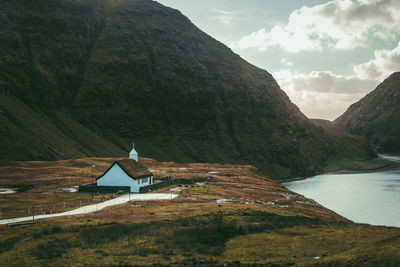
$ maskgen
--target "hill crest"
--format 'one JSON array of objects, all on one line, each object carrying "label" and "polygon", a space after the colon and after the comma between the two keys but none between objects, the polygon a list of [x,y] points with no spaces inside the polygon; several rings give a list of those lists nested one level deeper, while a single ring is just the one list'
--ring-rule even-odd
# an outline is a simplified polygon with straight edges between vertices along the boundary
[{"label": "hill crest", "polygon": [[336,124],[351,133],[363,136],[374,146],[377,151],[384,153],[400,153],[400,139],[399,141],[400,132],[400,72],[395,72],[383,81],[378,87],[363,98],[350,106],[346,112],[335,120]]}]

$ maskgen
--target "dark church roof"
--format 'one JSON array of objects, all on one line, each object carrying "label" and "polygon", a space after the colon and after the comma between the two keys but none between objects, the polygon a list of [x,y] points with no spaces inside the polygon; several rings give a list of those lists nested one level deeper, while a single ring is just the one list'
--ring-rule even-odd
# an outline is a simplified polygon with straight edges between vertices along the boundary
[{"label": "dark church roof", "polygon": [[122,159],[124,160],[119,160],[117,161],[113,164],[99,177],[95,180],[102,178],[115,164],[117,164],[125,171],[127,175],[134,179],[147,176],[152,176],[153,174],[145,167],[140,163],[132,159]]}]

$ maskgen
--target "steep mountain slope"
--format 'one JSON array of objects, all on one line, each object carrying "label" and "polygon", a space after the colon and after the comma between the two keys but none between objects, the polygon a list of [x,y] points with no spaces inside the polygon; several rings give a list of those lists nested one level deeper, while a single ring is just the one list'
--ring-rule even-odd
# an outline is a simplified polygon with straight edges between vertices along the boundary
[{"label": "steep mountain slope", "polygon": [[351,133],[364,136],[378,151],[388,153],[400,153],[400,72],[396,72],[391,75],[373,91],[357,102],[351,105],[345,113],[335,120],[335,123],[347,131]]},{"label": "steep mountain slope", "polygon": [[0,156],[1,159],[12,159],[16,158],[20,160],[56,159],[63,158],[95,156],[108,155],[123,155],[127,153],[113,144],[100,137],[71,118],[69,114],[63,110],[35,111],[19,101],[17,99],[0,94],[0,145],[1,143]]},{"label": "steep mountain slope", "polygon": [[[160,160],[247,163],[253,164],[274,178],[313,174],[335,161],[369,159],[375,155],[363,140],[349,136],[343,140],[317,123],[307,119],[289,99],[269,73],[251,65],[235,54],[228,48],[201,31],[179,12],[152,1],[142,0],[64,0],[16,1],[6,0],[0,2],[0,22],[3,26],[0,30],[0,92],[16,99],[36,112],[51,120],[58,121],[52,114],[61,113],[123,150],[128,151],[133,137],[140,153]],[[19,151],[9,145],[2,158],[20,159]],[[95,153],[86,149],[87,143],[81,143],[82,151],[88,155]],[[76,156],[72,151],[64,156],[60,152],[57,158]],[[111,149],[103,155],[117,153],[117,149]],[[37,158],[46,158],[46,153],[40,152]],[[102,150],[105,146],[96,146],[96,151]],[[63,125],[57,127],[62,131]]]}]

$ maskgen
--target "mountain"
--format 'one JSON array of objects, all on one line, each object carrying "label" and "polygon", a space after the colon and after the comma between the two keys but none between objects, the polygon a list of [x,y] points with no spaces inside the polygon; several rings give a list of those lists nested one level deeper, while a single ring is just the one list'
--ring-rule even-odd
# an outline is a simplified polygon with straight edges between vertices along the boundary
[{"label": "mountain", "polygon": [[250,64],[232,52],[229,48],[201,31],[178,11],[149,0],[37,0],[2,0],[0,4],[0,73],[1,145],[6,148],[0,155],[4,159],[23,160],[30,159],[56,159],[89,156],[126,156],[133,138],[140,155],[166,161],[190,162],[250,163],[273,178],[311,175],[339,162],[369,159],[375,155],[364,140],[333,129],[336,126],[307,119],[281,89],[269,73]]},{"label": "mountain", "polygon": [[395,72],[386,79],[373,91],[357,102],[351,105],[346,112],[335,120],[335,123],[347,131],[351,133],[363,136],[380,152],[387,153],[400,153],[400,72]]},{"label": "mountain", "polygon": [[68,112],[61,110],[46,109],[40,110],[32,108],[23,103],[16,98],[0,94],[0,159],[37,160],[67,158],[76,157],[81,158],[90,155],[94,156],[111,155],[123,155],[127,153],[125,152],[112,143],[99,136],[90,130],[74,120]]}]

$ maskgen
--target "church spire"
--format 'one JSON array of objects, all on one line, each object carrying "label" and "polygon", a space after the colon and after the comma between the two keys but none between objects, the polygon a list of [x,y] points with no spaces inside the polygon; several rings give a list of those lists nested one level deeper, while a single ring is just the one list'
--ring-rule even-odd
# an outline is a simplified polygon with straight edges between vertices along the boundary
[{"label": "church spire", "polygon": [[133,146],[131,152],[129,154],[129,158],[137,161],[138,163],[138,154],[135,149],[134,146],[134,142],[133,140],[132,145]]}]

